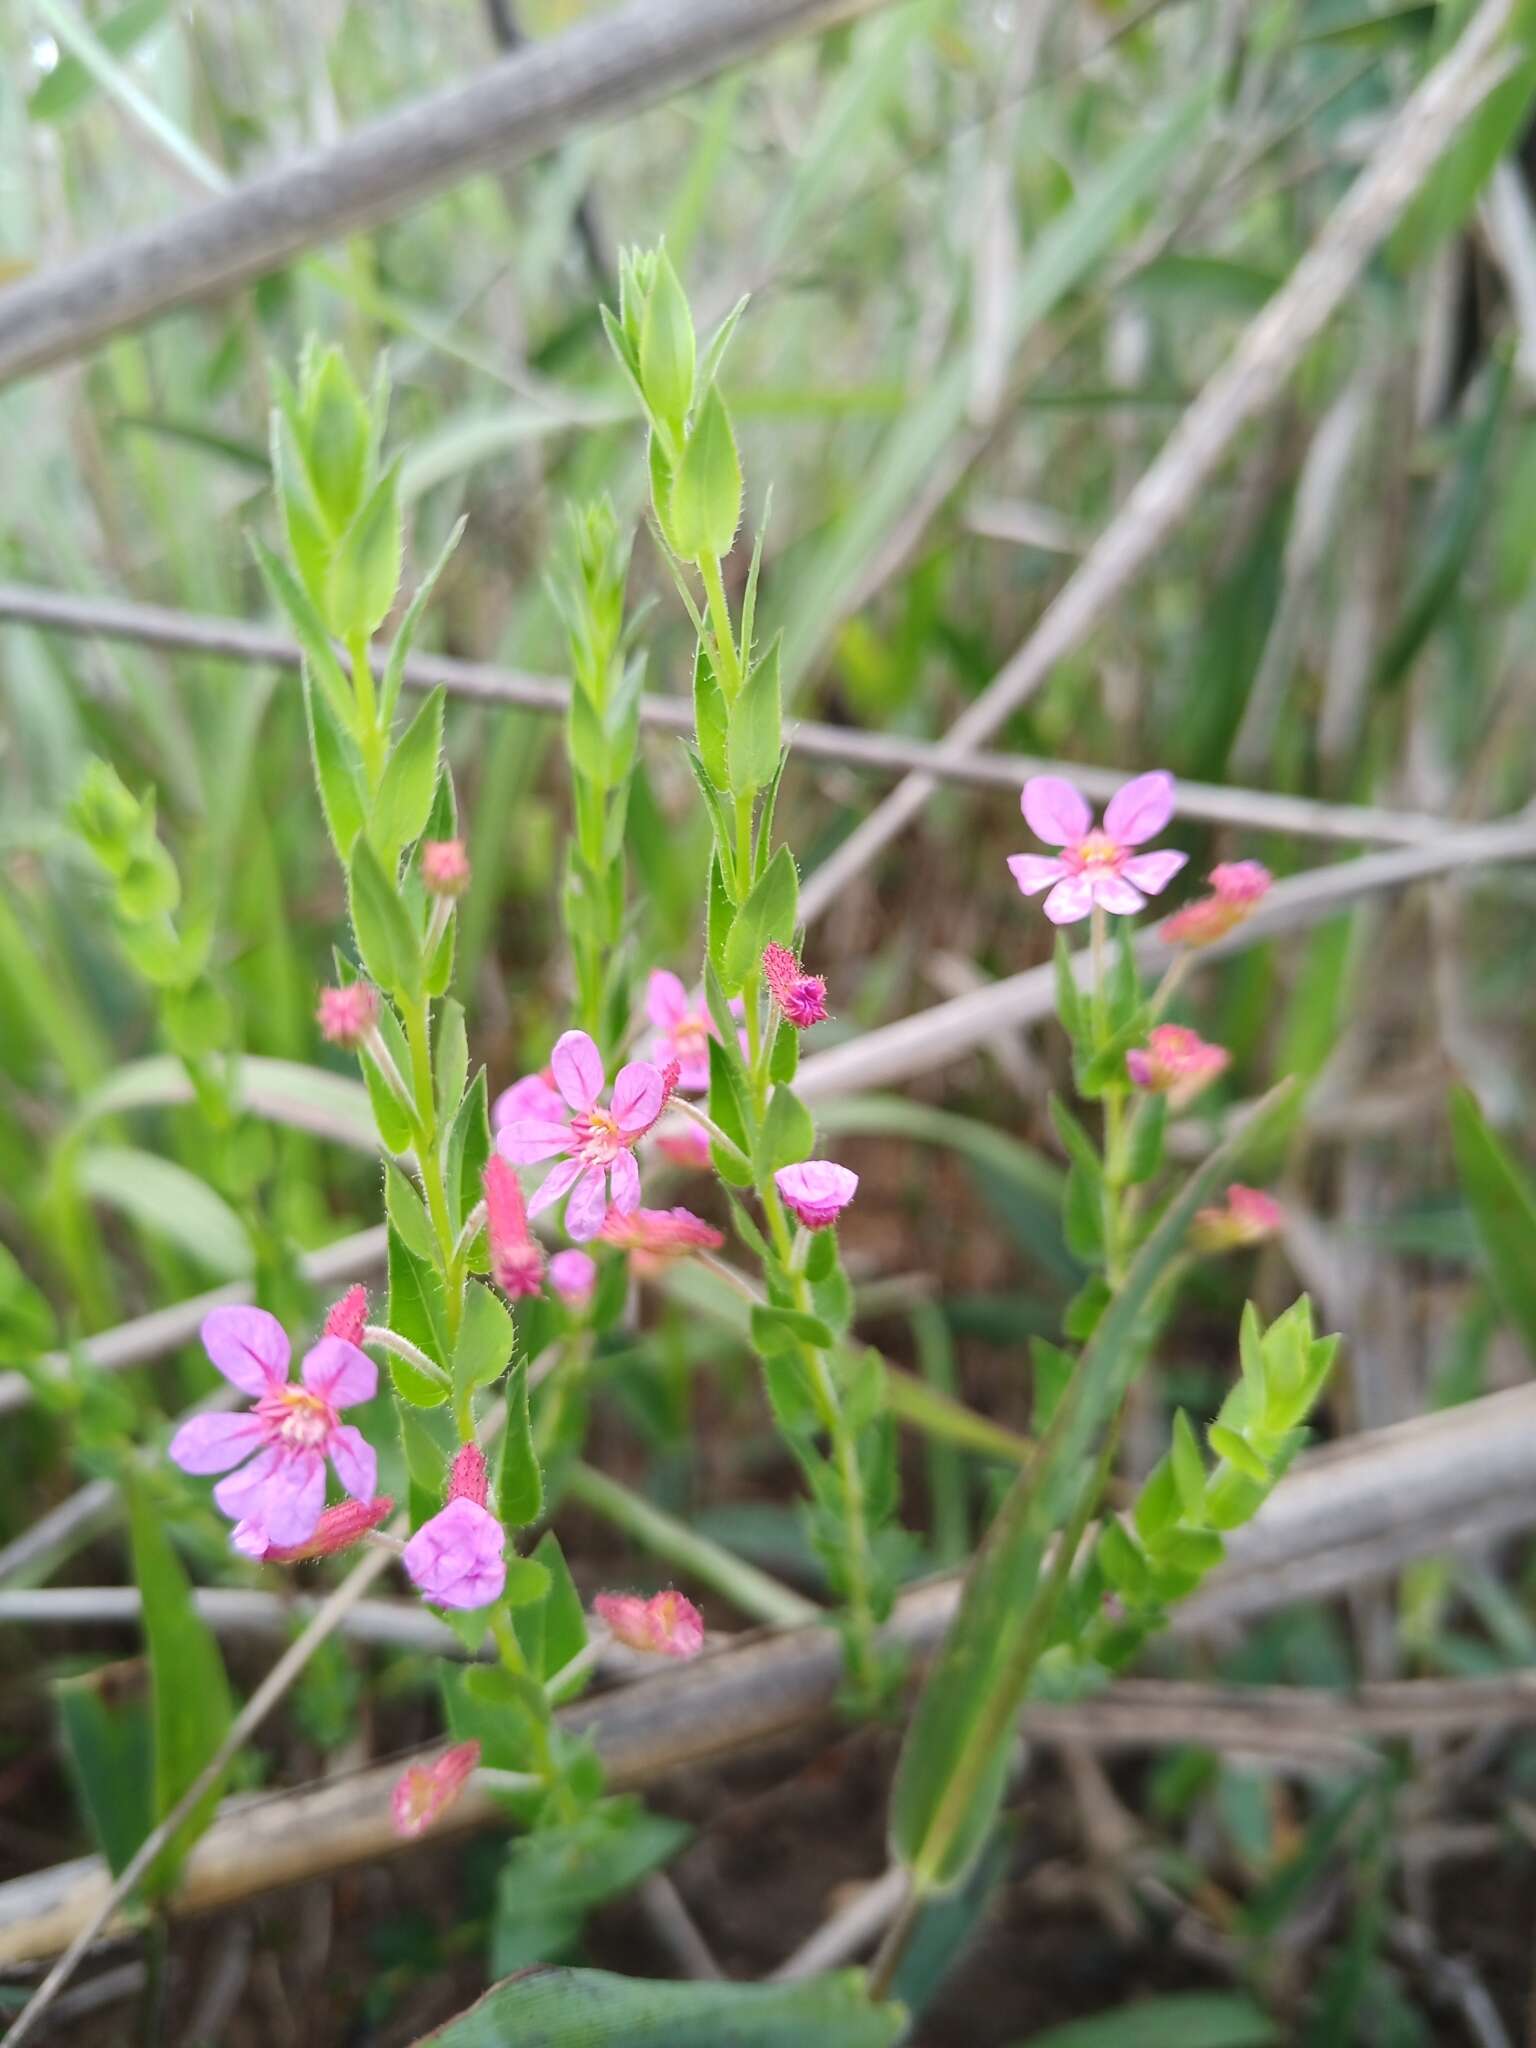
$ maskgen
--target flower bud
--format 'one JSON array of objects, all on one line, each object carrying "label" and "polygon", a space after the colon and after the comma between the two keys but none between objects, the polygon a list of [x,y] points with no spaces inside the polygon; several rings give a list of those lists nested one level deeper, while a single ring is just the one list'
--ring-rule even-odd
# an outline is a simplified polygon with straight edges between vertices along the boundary
[{"label": "flower bud", "polygon": [[829,1014],[826,999],[826,984],[824,978],[804,973],[799,958],[789,949],[775,942],[765,948],[762,958],[763,973],[771,997],[785,1019],[797,1029],[803,1029],[825,1020]]},{"label": "flower bud", "polygon": [[478,1507],[485,1508],[488,1496],[488,1472],[485,1457],[478,1444],[472,1442],[462,1445],[451,1464],[444,1505],[457,1499],[467,1499]]},{"label": "flower bud", "polygon": [[1269,871],[1258,861],[1247,860],[1217,865],[1210,874],[1211,893],[1190,903],[1163,922],[1159,929],[1165,943],[1193,948],[1212,944],[1246,920],[1271,887]]},{"label": "flower bud", "polygon": [[315,1017],[326,1041],[346,1050],[356,1050],[367,1040],[376,1025],[379,1003],[377,992],[369,983],[356,982],[344,987],[329,987],[322,990]]},{"label": "flower bud", "polygon": [[498,1287],[512,1300],[538,1295],[543,1282],[544,1253],[528,1228],[526,1206],[516,1172],[500,1154],[493,1154],[486,1166],[483,1179],[491,1276]]},{"label": "flower bud", "polygon": [[1230,1063],[1230,1055],[1223,1047],[1204,1041],[1199,1034],[1185,1026],[1166,1024],[1153,1027],[1146,1047],[1131,1049],[1126,1056],[1127,1071],[1134,1086],[1147,1092],[1166,1094],[1173,1109],[1182,1107],[1219,1076]]},{"label": "flower bud", "polygon": [[391,1796],[391,1811],[395,1832],[405,1838],[419,1837],[456,1800],[472,1772],[480,1763],[481,1747],[478,1741],[469,1741],[444,1751],[429,1764],[411,1764],[396,1783]]},{"label": "flower bud", "polygon": [[453,898],[462,895],[469,886],[471,871],[466,849],[462,839],[439,841],[423,841],[420,850],[420,871],[423,884],[435,896]]},{"label": "flower bud", "polygon": [[388,1519],[395,1509],[392,1497],[380,1495],[366,1501],[348,1499],[323,1511],[312,1535],[305,1542],[289,1546],[271,1546],[257,1527],[247,1521],[239,1523],[231,1536],[235,1548],[259,1562],[292,1564],[334,1555],[352,1547]]},{"label": "flower bud", "polygon": [[336,1337],[361,1348],[367,1323],[368,1295],[366,1288],[359,1283],[352,1286],[328,1311],[324,1323],[324,1335]]},{"label": "flower bud", "polygon": [[835,1162],[812,1160],[780,1169],[773,1176],[779,1196],[798,1221],[811,1230],[826,1228],[835,1223],[839,1214],[853,1199],[858,1187],[858,1175]]},{"label": "flower bud", "polygon": [[598,1274],[596,1263],[588,1254],[576,1248],[556,1253],[550,1262],[550,1283],[557,1296],[572,1310],[581,1310],[589,1303],[595,1290]]},{"label": "flower bud", "polygon": [[704,1623],[698,1609],[677,1591],[668,1589],[647,1599],[637,1595],[598,1593],[592,1605],[615,1639],[634,1650],[684,1659],[697,1655],[704,1646]]},{"label": "flower bud", "polygon": [[1191,1241],[1197,1250],[1217,1253],[1254,1246],[1274,1235],[1284,1225],[1284,1213],[1279,1203],[1267,1193],[1239,1184],[1232,1184],[1227,1190],[1225,1205],[1200,1209],[1194,1217],[1190,1233]]}]

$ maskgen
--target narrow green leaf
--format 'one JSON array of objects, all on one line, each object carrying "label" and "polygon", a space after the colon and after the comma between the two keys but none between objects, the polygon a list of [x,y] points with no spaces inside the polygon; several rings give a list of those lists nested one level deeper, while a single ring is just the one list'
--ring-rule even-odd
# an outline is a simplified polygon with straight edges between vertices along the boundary
[{"label": "narrow green leaf", "polygon": [[764,949],[771,940],[787,945],[793,940],[798,900],[798,873],[788,847],[780,847],[738,911],[726,944],[721,982],[728,995],[738,992],[747,978],[757,970]]},{"label": "narrow green leaf", "polygon": [[[387,731],[391,726],[403,679],[405,666],[422,616],[436,584],[465,530],[468,518],[465,514],[456,521],[438,555],[418,586],[402,618],[389,652],[380,687],[379,712],[381,727]],[[434,836],[453,836],[446,833]]]},{"label": "narrow green leaf", "polygon": [[329,622],[333,630],[347,639],[371,637],[389,613],[400,581],[403,552],[403,529],[398,497],[399,465],[398,460],[378,481],[340,541],[330,566],[327,589]]},{"label": "narrow green leaf", "polygon": [[154,1744],[145,1667],[116,1664],[60,1681],[54,1689],[70,1774],[95,1839],[113,1874],[121,1872],[154,1823]]},{"label": "narrow green leaf", "polygon": [[382,778],[370,821],[371,838],[383,864],[390,868],[405,847],[414,843],[426,828],[437,787],[442,744],[445,691],[439,686],[428,694],[391,753]]},{"label": "narrow green leaf", "polygon": [[512,1316],[497,1295],[484,1285],[471,1281],[465,1291],[460,1329],[454,1352],[453,1375],[455,1391],[461,1398],[499,1378],[510,1360],[516,1340]]},{"label": "narrow green leaf", "polygon": [[787,1086],[780,1085],[774,1089],[765,1118],[759,1144],[760,1165],[768,1173],[809,1158],[815,1146],[815,1128],[811,1114]]},{"label": "narrow green leaf", "polygon": [[514,1367],[506,1391],[507,1417],[497,1481],[497,1513],[504,1526],[513,1530],[528,1526],[538,1520],[543,1511],[544,1495],[542,1473],[534,1444],[531,1428],[526,1361],[520,1359]]},{"label": "narrow green leaf", "polygon": [[755,793],[769,782],[778,767],[782,742],[781,713],[780,639],[777,635],[765,654],[754,664],[729,715],[728,763],[730,788],[738,797]]},{"label": "narrow green leaf", "polygon": [[1536,1361],[1536,1196],[1529,1181],[1485,1120],[1474,1095],[1460,1086],[1450,1096],[1451,1129],[1458,1170],[1481,1246],[1487,1259],[1498,1299],[1532,1359]]},{"label": "narrow green leaf", "polygon": [[412,993],[420,983],[420,947],[399,894],[367,838],[357,841],[349,871],[349,906],[360,959],[370,978],[389,995]]},{"label": "narrow green leaf", "polygon": [[712,386],[700,405],[671,486],[668,523],[673,550],[686,561],[719,560],[730,553],[741,517],[742,474],[729,414],[717,388]]}]

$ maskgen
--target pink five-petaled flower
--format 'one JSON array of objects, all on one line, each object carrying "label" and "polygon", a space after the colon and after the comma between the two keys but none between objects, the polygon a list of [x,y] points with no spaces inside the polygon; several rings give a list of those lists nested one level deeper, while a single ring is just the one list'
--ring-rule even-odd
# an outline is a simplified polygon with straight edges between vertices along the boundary
[{"label": "pink five-petaled flower", "polygon": [[1284,1227],[1284,1212],[1280,1204],[1265,1192],[1240,1184],[1232,1184],[1227,1188],[1225,1204],[1197,1210],[1191,1229],[1191,1240],[1199,1251],[1219,1252],[1256,1246]]},{"label": "pink five-petaled flower", "polygon": [[698,1655],[704,1644],[704,1623],[698,1609],[684,1596],[671,1589],[646,1598],[636,1595],[598,1593],[592,1605],[615,1639],[636,1650],[683,1659]]},{"label": "pink five-petaled flower", "polygon": [[640,1204],[640,1180],[632,1149],[659,1118],[668,1092],[666,1075],[648,1062],[633,1062],[619,1069],[608,1109],[598,1105],[606,1079],[597,1045],[582,1031],[567,1031],[555,1045],[551,1063],[556,1085],[568,1110],[567,1122],[539,1116],[521,1117],[502,1125],[497,1137],[498,1150],[515,1165],[526,1165],[553,1158],[560,1159],[528,1204],[529,1215],[540,1213],[574,1188],[566,1210],[566,1229],[578,1243],[596,1236],[610,1205],[628,1213]]},{"label": "pink five-petaled flower", "polygon": [[1211,893],[1184,906],[1159,926],[1160,936],[1169,944],[1196,947],[1214,943],[1248,918],[1270,888],[1272,877],[1262,863],[1252,860],[1217,865],[1210,873]]},{"label": "pink five-petaled flower", "polygon": [[550,1284],[557,1295],[570,1309],[579,1310],[585,1307],[594,1293],[598,1275],[597,1263],[585,1252],[572,1249],[556,1253],[550,1262]]},{"label": "pink five-petaled flower", "polygon": [[357,1346],[361,1346],[367,1323],[368,1297],[366,1288],[360,1283],[353,1285],[327,1312],[322,1333],[328,1337],[335,1337]]},{"label": "pink five-petaled flower", "polygon": [[772,999],[786,1020],[797,1029],[804,1029],[825,1020],[829,1014],[826,998],[826,983],[822,977],[806,973],[793,951],[773,941],[763,950],[762,965],[765,981]]},{"label": "pink five-petaled flower", "polygon": [[349,1500],[324,1509],[314,1531],[305,1542],[287,1546],[267,1545],[257,1552],[245,1541],[238,1546],[261,1562],[289,1564],[310,1561],[339,1553],[352,1547],[388,1519],[394,1508],[393,1497],[381,1495],[367,1501]]},{"label": "pink five-petaled flower", "polygon": [[470,1741],[445,1750],[428,1764],[413,1764],[407,1767],[391,1793],[391,1813],[396,1834],[408,1838],[420,1836],[456,1799],[479,1762],[482,1749],[478,1741]]},{"label": "pink five-petaled flower", "polygon": [[356,1050],[369,1038],[376,1024],[379,1002],[376,990],[366,982],[355,982],[343,987],[326,987],[321,990],[316,1015],[323,1036],[328,1042],[346,1050]]},{"label": "pink five-petaled flower", "polygon": [[1160,1024],[1150,1031],[1146,1048],[1135,1048],[1126,1053],[1126,1065],[1132,1083],[1143,1091],[1165,1094],[1174,1109],[1184,1107],[1230,1065],[1230,1055],[1223,1047],[1203,1040],[1195,1030],[1178,1024]]},{"label": "pink five-petaled flower", "polygon": [[1079,921],[1097,907],[1113,913],[1133,914],[1143,909],[1146,896],[1160,894],[1188,858],[1184,853],[1167,850],[1139,854],[1132,851],[1166,827],[1174,808],[1174,781],[1165,771],[1153,771],[1124,784],[1108,802],[1102,827],[1095,829],[1088,801],[1067,780],[1052,776],[1032,777],[1024,786],[1020,803],[1026,821],[1039,838],[1063,850],[1054,858],[1021,853],[1007,860],[1020,890],[1027,896],[1050,887],[1043,906],[1046,916],[1057,925]]},{"label": "pink five-petaled flower", "polygon": [[509,1298],[518,1299],[538,1294],[542,1287],[545,1255],[529,1230],[525,1200],[516,1173],[506,1160],[496,1153],[489,1160],[483,1174],[490,1270],[494,1282]]},{"label": "pink five-petaled flower", "polygon": [[468,888],[471,877],[470,865],[463,840],[454,839],[441,841],[422,841],[420,853],[420,873],[425,888],[435,896],[458,897]]},{"label": "pink five-petaled flower", "polygon": [[289,1382],[290,1342],[276,1318],[256,1307],[234,1306],[214,1309],[202,1324],[201,1339],[214,1366],[256,1403],[244,1413],[205,1413],[184,1422],[170,1444],[169,1455],[182,1469],[195,1474],[230,1472],[213,1491],[220,1509],[237,1522],[232,1541],[248,1555],[303,1544],[316,1532],[324,1504],[327,1455],[348,1495],[371,1501],[376,1485],[376,1454],[354,1426],[340,1424],[337,1410],[372,1399],[378,1383],[375,1365],[355,1344],[326,1335],[304,1356],[300,1385]]},{"label": "pink five-petaled flower", "polygon": [[[690,998],[680,978],[668,970],[652,971],[647,985],[646,1012],[657,1033],[652,1046],[653,1058],[662,1065],[675,1058],[679,1068],[679,1087],[688,1094],[706,1091],[710,1080],[708,1041],[720,1036],[702,996]],[[731,1015],[739,1017],[745,1013],[741,998],[731,1001]]]},{"label": "pink five-petaled flower", "polygon": [[831,1161],[811,1160],[779,1169],[774,1176],[776,1188],[786,1206],[800,1223],[813,1230],[829,1227],[854,1197],[859,1183],[857,1173]]},{"label": "pink five-petaled flower", "polygon": [[643,1276],[652,1276],[673,1262],[696,1251],[720,1249],[724,1242],[723,1234],[681,1206],[667,1211],[642,1207],[626,1215],[610,1210],[601,1232],[603,1240],[632,1255],[633,1269]]},{"label": "pink five-petaled flower", "polygon": [[405,1546],[401,1561],[423,1598],[440,1607],[469,1610],[485,1607],[500,1597],[506,1583],[505,1533],[499,1521],[483,1505],[462,1493],[420,1527]]}]

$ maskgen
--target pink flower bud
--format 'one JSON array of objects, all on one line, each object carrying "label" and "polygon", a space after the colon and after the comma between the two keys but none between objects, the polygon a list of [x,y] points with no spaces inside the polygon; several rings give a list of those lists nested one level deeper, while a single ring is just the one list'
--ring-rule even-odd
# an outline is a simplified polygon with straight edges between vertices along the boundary
[{"label": "pink flower bud", "polygon": [[1167,1094],[1172,1107],[1181,1108],[1220,1075],[1230,1063],[1230,1055],[1224,1048],[1205,1041],[1189,1027],[1166,1023],[1152,1028],[1146,1049],[1133,1049],[1126,1054],[1127,1071],[1135,1086],[1148,1092]]},{"label": "pink flower bud", "polygon": [[368,1306],[368,1292],[361,1283],[352,1286],[328,1311],[324,1324],[324,1335],[339,1338],[355,1346],[361,1346],[367,1322]]},{"label": "pink flower bud", "polygon": [[232,1544],[244,1554],[262,1562],[292,1564],[337,1554],[350,1548],[388,1519],[394,1510],[394,1500],[388,1496],[378,1496],[370,1500],[348,1500],[323,1510],[313,1534],[304,1542],[283,1546],[269,1544],[258,1525],[242,1521],[232,1534]]},{"label": "pink flower bud", "polygon": [[544,1253],[529,1230],[526,1206],[516,1172],[500,1154],[493,1154],[486,1166],[483,1177],[491,1274],[494,1281],[509,1298],[516,1299],[536,1295],[542,1287]]},{"label": "pink flower bud", "polygon": [[391,1813],[396,1833],[411,1839],[422,1834],[455,1801],[480,1760],[481,1746],[476,1740],[447,1749],[428,1764],[411,1764],[397,1781],[391,1796]]},{"label": "pink flower bud", "polygon": [[405,1546],[402,1560],[409,1576],[426,1601],[445,1608],[475,1610],[498,1600],[506,1583],[505,1532],[493,1514],[467,1497],[452,1498],[438,1514],[426,1521]]},{"label": "pink flower bud", "polygon": [[704,1622],[697,1608],[676,1590],[666,1590],[647,1599],[637,1595],[599,1593],[593,1602],[595,1611],[616,1640],[635,1650],[684,1659],[698,1655],[704,1644]]},{"label": "pink flower bud", "polygon": [[834,1162],[813,1160],[781,1168],[773,1177],[781,1199],[798,1221],[813,1230],[829,1227],[854,1197],[859,1183],[856,1173]]},{"label": "pink flower bud", "polygon": [[458,897],[469,887],[471,873],[465,845],[460,839],[442,841],[423,841],[420,850],[420,871],[423,883],[429,892],[440,897]]},{"label": "pink flower bud", "polygon": [[556,1294],[572,1310],[581,1310],[590,1301],[596,1286],[598,1271],[595,1261],[586,1253],[575,1249],[560,1251],[550,1260],[550,1283]]},{"label": "pink flower bud", "polygon": [[374,1029],[378,1013],[378,994],[372,986],[361,981],[342,987],[328,987],[321,990],[316,1019],[327,1042],[347,1050],[355,1050],[364,1043]]},{"label": "pink flower bud", "polygon": [[706,1170],[711,1164],[710,1138],[702,1126],[688,1120],[673,1123],[657,1133],[655,1142],[662,1154],[674,1164],[689,1170]]},{"label": "pink flower bud", "polygon": [[478,1444],[471,1442],[463,1445],[452,1462],[445,1497],[445,1505],[457,1499],[467,1499],[478,1507],[485,1508],[488,1496],[488,1474],[486,1460]]},{"label": "pink flower bud", "polygon": [[600,1233],[604,1241],[632,1255],[634,1270],[647,1277],[655,1274],[669,1264],[694,1252],[719,1249],[725,1241],[722,1234],[686,1209],[656,1210],[642,1207],[626,1215],[611,1207]]},{"label": "pink flower bud", "polygon": [[797,1029],[803,1029],[825,1020],[829,1014],[826,999],[826,985],[823,978],[805,973],[798,958],[791,950],[775,942],[767,946],[762,957],[762,966],[769,993],[785,1019]]},{"label": "pink flower bud", "polygon": [[1209,875],[1213,892],[1188,904],[1160,925],[1160,935],[1170,944],[1196,948],[1211,944],[1245,921],[1272,886],[1268,870],[1259,862],[1247,860],[1217,865]]},{"label": "pink flower bud", "polygon": [[1197,1212],[1191,1227],[1191,1240],[1198,1251],[1221,1252],[1255,1246],[1275,1234],[1284,1225],[1284,1213],[1279,1203],[1267,1193],[1239,1184],[1233,1184],[1228,1187],[1224,1205],[1205,1208]]}]

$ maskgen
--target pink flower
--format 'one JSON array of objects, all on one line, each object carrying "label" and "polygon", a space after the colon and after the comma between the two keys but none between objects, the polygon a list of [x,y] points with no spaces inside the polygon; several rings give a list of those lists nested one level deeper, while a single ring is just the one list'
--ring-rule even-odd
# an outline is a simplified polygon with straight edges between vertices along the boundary
[{"label": "pink flower", "polygon": [[642,1276],[651,1277],[677,1260],[699,1250],[717,1250],[724,1244],[723,1234],[681,1206],[665,1211],[641,1207],[627,1215],[611,1210],[600,1233],[605,1241],[632,1255],[633,1269]]},{"label": "pink flower", "polygon": [[422,1597],[440,1607],[469,1610],[485,1607],[499,1598],[506,1582],[505,1533],[499,1521],[482,1505],[463,1495],[449,1499],[444,1508],[421,1526],[405,1546],[402,1562]]},{"label": "pink flower", "polygon": [[1228,1186],[1225,1205],[1203,1208],[1196,1213],[1191,1229],[1191,1240],[1199,1251],[1217,1252],[1250,1247],[1261,1243],[1283,1227],[1285,1214],[1279,1203],[1267,1193],[1239,1184]]},{"label": "pink flower", "polygon": [[608,1109],[597,1104],[606,1081],[601,1057],[591,1037],[580,1031],[567,1031],[556,1044],[551,1060],[555,1081],[569,1113],[567,1121],[532,1115],[502,1124],[497,1137],[498,1150],[514,1164],[523,1165],[558,1157],[561,1162],[550,1172],[527,1206],[529,1215],[540,1213],[575,1187],[566,1211],[566,1229],[578,1243],[596,1236],[610,1204],[627,1213],[639,1205],[640,1181],[632,1149],[658,1119],[667,1096],[666,1076],[650,1063],[632,1062],[618,1071]]},{"label": "pink flower", "polygon": [[827,1227],[835,1222],[839,1214],[853,1199],[859,1183],[857,1174],[835,1162],[812,1160],[780,1169],[774,1175],[775,1185],[786,1206],[801,1223],[813,1230]]},{"label": "pink flower", "polygon": [[391,1795],[391,1814],[396,1833],[405,1838],[416,1838],[432,1825],[457,1798],[480,1760],[481,1747],[478,1741],[470,1741],[445,1750],[429,1764],[411,1764],[396,1783]]},{"label": "pink flower", "polygon": [[471,1442],[461,1446],[451,1465],[444,1505],[458,1499],[466,1499],[482,1509],[487,1505],[489,1479],[485,1457],[478,1444]]},{"label": "pink flower", "polygon": [[545,1254],[529,1232],[526,1204],[516,1173],[498,1153],[489,1159],[483,1174],[491,1278],[510,1299],[529,1297],[541,1292]]},{"label": "pink flower", "polygon": [[[690,998],[678,976],[666,970],[654,970],[649,977],[646,1002],[647,1015],[657,1032],[652,1047],[653,1056],[660,1064],[675,1058],[679,1067],[679,1086],[687,1093],[701,1093],[709,1087],[708,1040],[719,1035],[702,995]],[[740,1017],[745,1010],[740,998],[730,1004],[731,1014]]]},{"label": "pink flower", "polygon": [[1174,779],[1164,771],[1153,771],[1124,784],[1108,802],[1102,828],[1094,829],[1090,806],[1068,781],[1054,776],[1033,777],[1024,784],[1020,806],[1031,829],[1045,842],[1063,848],[1058,858],[1025,854],[1009,857],[1008,865],[1024,895],[1031,895],[1051,886],[1043,906],[1052,923],[1067,924],[1085,918],[1095,906],[1114,913],[1133,914],[1144,908],[1145,896],[1159,894],[1188,859],[1186,854],[1166,850],[1138,855],[1131,850],[1164,829],[1173,813]]},{"label": "pink flower", "polygon": [[1149,1034],[1147,1048],[1127,1051],[1126,1066],[1134,1086],[1146,1091],[1167,1094],[1171,1106],[1178,1109],[1190,1101],[1230,1065],[1230,1054],[1222,1047],[1203,1040],[1195,1030],[1176,1024],[1156,1025]]},{"label": "pink flower", "polygon": [[578,1310],[586,1306],[595,1290],[598,1274],[596,1263],[587,1253],[579,1250],[565,1250],[554,1255],[550,1262],[550,1283],[555,1292],[568,1307]]},{"label": "pink flower", "polygon": [[256,1539],[236,1532],[236,1547],[261,1562],[287,1564],[310,1561],[339,1553],[350,1548],[388,1519],[395,1506],[390,1496],[377,1496],[369,1501],[349,1500],[324,1510],[313,1533],[305,1542],[287,1546],[264,1545],[259,1549],[254,1546]]},{"label": "pink flower", "polygon": [[829,1014],[826,999],[826,984],[823,978],[805,973],[798,958],[792,951],[776,943],[771,943],[764,949],[762,966],[769,993],[785,1019],[797,1029],[803,1029],[825,1020]]},{"label": "pink flower", "polygon": [[1248,860],[1217,865],[1210,873],[1211,893],[1188,904],[1162,923],[1159,935],[1169,944],[1196,947],[1213,943],[1246,920],[1270,888],[1272,879],[1267,869],[1257,861]]},{"label": "pink flower", "polygon": [[704,1644],[704,1622],[697,1608],[676,1590],[666,1590],[647,1599],[637,1595],[598,1593],[592,1605],[615,1639],[633,1649],[683,1659],[698,1655]]},{"label": "pink flower", "polygon": [[361,1346],[367,1322],[368,1296],[366,1288],[361,1283],[352,1285],[327,1313],[323,1328],[324,1336],[340,1338],[353,1345]]},{"label": "pink flower", "polygon": [[443,841],[423,841],[420,850],[420,873],[425,888],[435,896],[458,897],[468,888],[471,876],[470,865],[463,840],[456,839]]},{"label": "pink flower", "polygon": [[654,1141],[659,1151],[672,1163],[689,1170],[705,1170],[711,1165],[711,1141],[703,1127],[688,1118],[668,1122],[657,1134]]},{"label": "pink flower", "polygon": [[348,1495],[371,1501],[376,1485],[376,1454],[355,1427],[339,1423],[338,1410],[373,1398],[378,1384],[375,1365],[353,1342],[325,1335],[303,1358],[301,1386],[289,1382],[290,1345],[276,1318],[253,1306],[215,1308],[202,1324],[202,1342],[214,1366],[256,1403],[246,1412],[197,1414],[179,1428],[168,1450],[173,1461],[190,1473],[231,1472],[213,1491],[220,1509],[237,1522],[233,1540],[247,1555],[304,1544],[316,1531],[324,1504],[327,1455]]},{"label": "pink flower", "polygon": [[559,1121],[565,1116],[565,1105],[554,1085],[552,1071],[545,1069],[539,1073],[526,1076],[510,1086],[497,1097],[492,1107],[491,1122],[497,1131],[505,1124],[527,1118]]},{"label": "pink flower", "polygon": [[326,1041],[346,1050],[355,1050],[369,1038],[375,1026],[378,1013],[378,994],[372,986],[363,982],[355,982],[344,987],[328,987],[321,990],[315,1017]]}]

